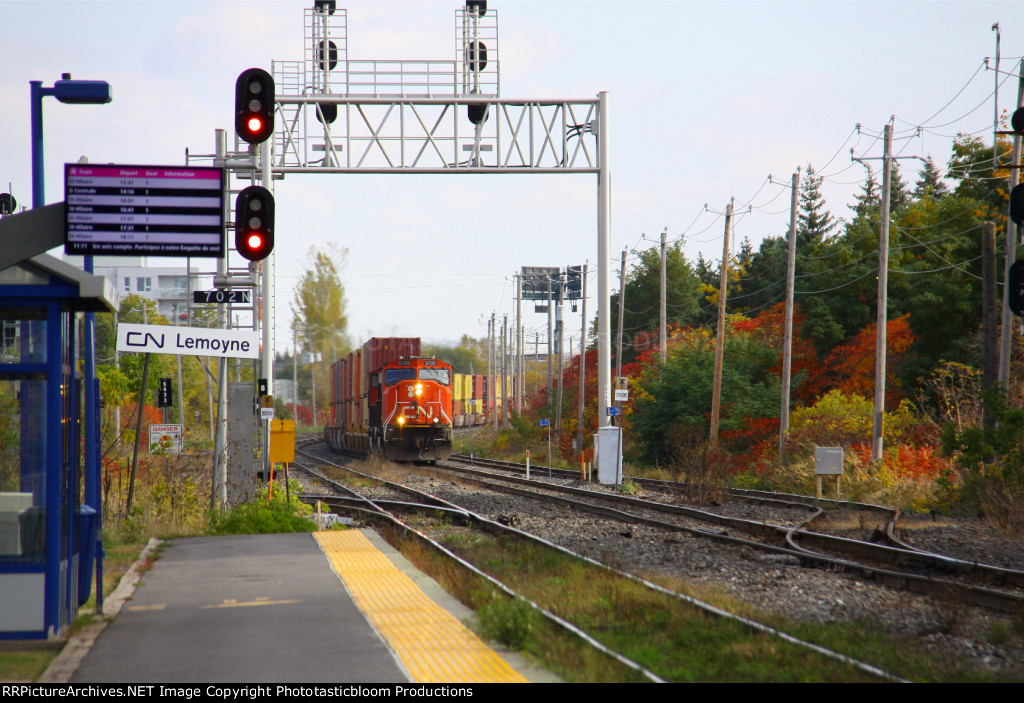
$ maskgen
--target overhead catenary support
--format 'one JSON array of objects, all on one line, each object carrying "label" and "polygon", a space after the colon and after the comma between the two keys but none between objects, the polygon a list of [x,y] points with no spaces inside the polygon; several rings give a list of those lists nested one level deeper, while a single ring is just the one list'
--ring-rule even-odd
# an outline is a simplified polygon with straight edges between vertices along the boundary
[{"label": "overhead catenary support", "polygon": [[608,426],[610,418],[605,414],[605,408],[610,407],[610,350],[610,313],[609,309],[610,293],[610,203],[611,187],[610,183],[609,132],[608,93],[604,91],[599,94],[598,127],[598,155],[599,161],[598,184],[598,365],[598,395],[596,402],[598,413],[598,428]]}]

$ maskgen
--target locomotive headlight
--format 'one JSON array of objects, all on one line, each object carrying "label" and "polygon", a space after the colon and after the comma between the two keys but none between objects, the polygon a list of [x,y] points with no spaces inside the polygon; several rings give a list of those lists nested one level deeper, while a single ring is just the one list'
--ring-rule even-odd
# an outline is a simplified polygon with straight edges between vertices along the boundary
[{"label": "locomotive headlight", "polygon": [[436,423],[439,421],[439,418],[435,417],[434,419],[433,417],[433,422]]},{"label": "locomotive headlight", "polygon": [[399,416],[397,421],[399,425],[404,425],[405,423],[405,418],[401,416]]},{"label": "locomotive headlight", "polygon": [[422,395],[422,384],[418,383],[415,386],[415,394],[418,396]]}]

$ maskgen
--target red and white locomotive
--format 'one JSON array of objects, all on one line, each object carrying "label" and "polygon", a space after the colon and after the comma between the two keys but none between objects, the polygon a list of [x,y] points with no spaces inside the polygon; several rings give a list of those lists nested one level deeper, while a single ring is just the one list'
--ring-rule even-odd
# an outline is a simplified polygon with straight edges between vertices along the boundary
[{"label": "red and white locomotive", "polygon": [[325,438],[335,450],[378,455],[396,461],[435,461],[449,457],[452,449],[453,403],[453,375],[451,366],[440,360],[420,356],[420,340],[416,338],[372,338],[362,348],[335,362],[332,368],[332,390],[331,425],[325,429]]}]

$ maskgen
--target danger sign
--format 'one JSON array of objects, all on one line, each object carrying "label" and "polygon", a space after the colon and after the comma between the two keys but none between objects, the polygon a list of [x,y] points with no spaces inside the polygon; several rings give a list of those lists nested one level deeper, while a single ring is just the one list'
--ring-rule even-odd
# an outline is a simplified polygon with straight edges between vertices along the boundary
[{"label": "danger sign", "polygon": [[154,424],[149,426],[150,442],[150,453],[155,454],[182,454],[183,432],[183,425],[177,424],[166,424],[158,425]]}]

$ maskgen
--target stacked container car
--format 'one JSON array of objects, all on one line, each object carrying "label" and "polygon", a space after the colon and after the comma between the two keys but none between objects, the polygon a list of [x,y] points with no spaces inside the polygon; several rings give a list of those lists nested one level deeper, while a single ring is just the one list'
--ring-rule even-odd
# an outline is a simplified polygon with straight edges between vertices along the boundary
[{"label": "stacked container car", "polygon": [[371,338],[362,348],[335,362],[332,367],[331,424],[325,429],[325,438],[336,450],[379,455],[397,461],[435,461],[451,454],[452,410],[452,370],[445,362],[420,356],[420,340],[416,338]]},{"label": "stacked container car", "polygon": [[362,348],[335,362],[332,367],[331,418],[324,437],[335,450],[361,454],[378,454],[397,461],[410,460],[436,461],[451,454],[451,428],[487,424],[502,407],[502,378],[495,377],[496,393],[490,394],[488,377],[483,375],[453,374],[450,366],[443,361],[421,357],[420,338],[371,338]]}]

